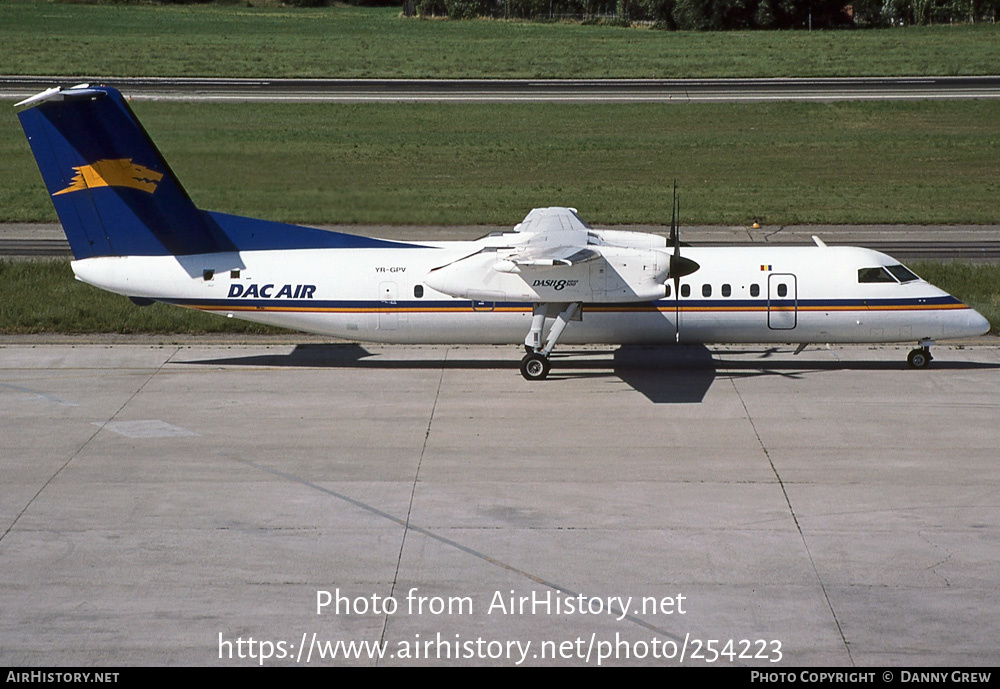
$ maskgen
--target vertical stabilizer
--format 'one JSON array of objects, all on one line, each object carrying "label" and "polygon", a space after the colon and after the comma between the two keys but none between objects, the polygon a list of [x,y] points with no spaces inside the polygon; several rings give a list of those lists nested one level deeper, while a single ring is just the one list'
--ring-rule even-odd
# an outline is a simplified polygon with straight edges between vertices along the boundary
[{"label": "vertical stabilizer", "polygon": [[19,104],[31,106],[18,115],[76,260],[100,256],[128,256],[185,255],[231,251],[236,248],[209,215],[198,210],[184,190],[119,91],[109,87],[80,86],[65,90],[51,89]]}]

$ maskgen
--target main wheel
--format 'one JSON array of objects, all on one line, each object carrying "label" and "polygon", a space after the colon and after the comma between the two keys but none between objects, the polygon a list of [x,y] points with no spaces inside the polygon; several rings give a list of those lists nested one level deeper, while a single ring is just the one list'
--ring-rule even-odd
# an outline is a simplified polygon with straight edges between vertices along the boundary
[{"label": "main wheel", "polygon": [[912,368],[919,369],[927,367],[932,358],[928,349],[926,348],[918,348],[913,350],[908,354],[907,361],[908,365]]},{"label": "main wheel", "polygon": [[520,368],[522,376],[527,380],[542,380],[546,378],[550,369],[550,363],[547,357],[539,353],[534,352],[526,355],[522,360]]}]

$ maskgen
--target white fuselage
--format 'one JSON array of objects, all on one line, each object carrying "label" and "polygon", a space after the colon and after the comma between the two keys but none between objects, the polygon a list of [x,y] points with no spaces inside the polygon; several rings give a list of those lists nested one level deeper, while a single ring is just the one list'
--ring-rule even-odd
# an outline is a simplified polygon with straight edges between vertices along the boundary
[{"label": "white fuselage", "polygon": [[[487,344],[520,343],[531,325],[533,301],[560,303],[559,268],[549,269],[552,289],[544,298],[518,286],[517,275],[503,274],[481,301],[444,295],[424,283],[431,271],[478,253],[489,240],[425,243],[416,248],[281,250],[183,256],[98,257],[73,262],[74,271],[80,280],[126,296],[154,300],[297,330],[362,341],[423,344]],[[979,335],[990,327],[981,315],[926,281],[860,283],[858,269],[897,264],[890,256],[862,248],[818,247],[684,248],[684,256],[697,262],[701,269],[681,279],[681,296],[676,299],[669,279],[660,298],[620,303],[582,303],[582,321],[570,323],[560,341],[564,343],[663,344],[675,342],[675,319],[681,342],[902,342]],[[595,289],[604,289],[615,279],[579,265],[566,268],[580,280],[593,280]],[[663,261],[670,259],[667,249],[661,249]]]}]

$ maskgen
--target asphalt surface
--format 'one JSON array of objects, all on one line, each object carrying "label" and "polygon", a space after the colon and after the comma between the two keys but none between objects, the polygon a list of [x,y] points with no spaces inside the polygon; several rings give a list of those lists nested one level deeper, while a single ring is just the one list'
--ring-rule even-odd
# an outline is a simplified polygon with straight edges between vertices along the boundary
[{"label": "asphalt surface", "polygon": [[[904,346],[811,347],[798,356],[781,347],[591,348],[556,360],[549,381],[530,384],[518,375],[518,347],[397,347],[344,344],[209,346],[190,339],[138,345],[0,344],[0,400],[3,495],[0,507],[0,663],[7,666],[540,665],[752,666],[777,671],[793,666],[994,667],[1000,516],[1000,350],[994,344],[939,345],[929,370],[907,370]],[[385,643],[385,657],[331,655],[335,643]]]},{"label": "asphalt surface", "polygon": [[55,85],[70,86],[81,83],[99,83],[115,86],[132,98],[166,100],[330,102],[633,102],[729,102],[939,99],[1000,98],[1000,76],[960,77],[826,78],[718,79],[582,80],[490,80],[238,79],[176,78],[0,76],[0,98],[22,99]]}]

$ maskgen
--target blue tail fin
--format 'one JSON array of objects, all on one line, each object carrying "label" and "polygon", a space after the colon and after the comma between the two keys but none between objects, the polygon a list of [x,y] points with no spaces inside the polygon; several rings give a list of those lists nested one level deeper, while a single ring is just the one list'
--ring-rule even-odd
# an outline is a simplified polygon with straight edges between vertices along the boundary
[{"label": "blue tail fin", "polygon": [[81,86],[61,91],[54,88],[17,105],[33,105],[18,115],[76,259],[109,256],[187,255],[235,251],[298,248],[362,248],[414,246],[405,244],[199,210],[187,194],[119,91],[113,88]]},{"label": "blue tail fin", "polygon": [[52,95],[37,105],[18,114],[76,259],[98,256],[193,254],[235,250],[233,245],[192,202],[122,96],[115,88],[74,88]]}]

